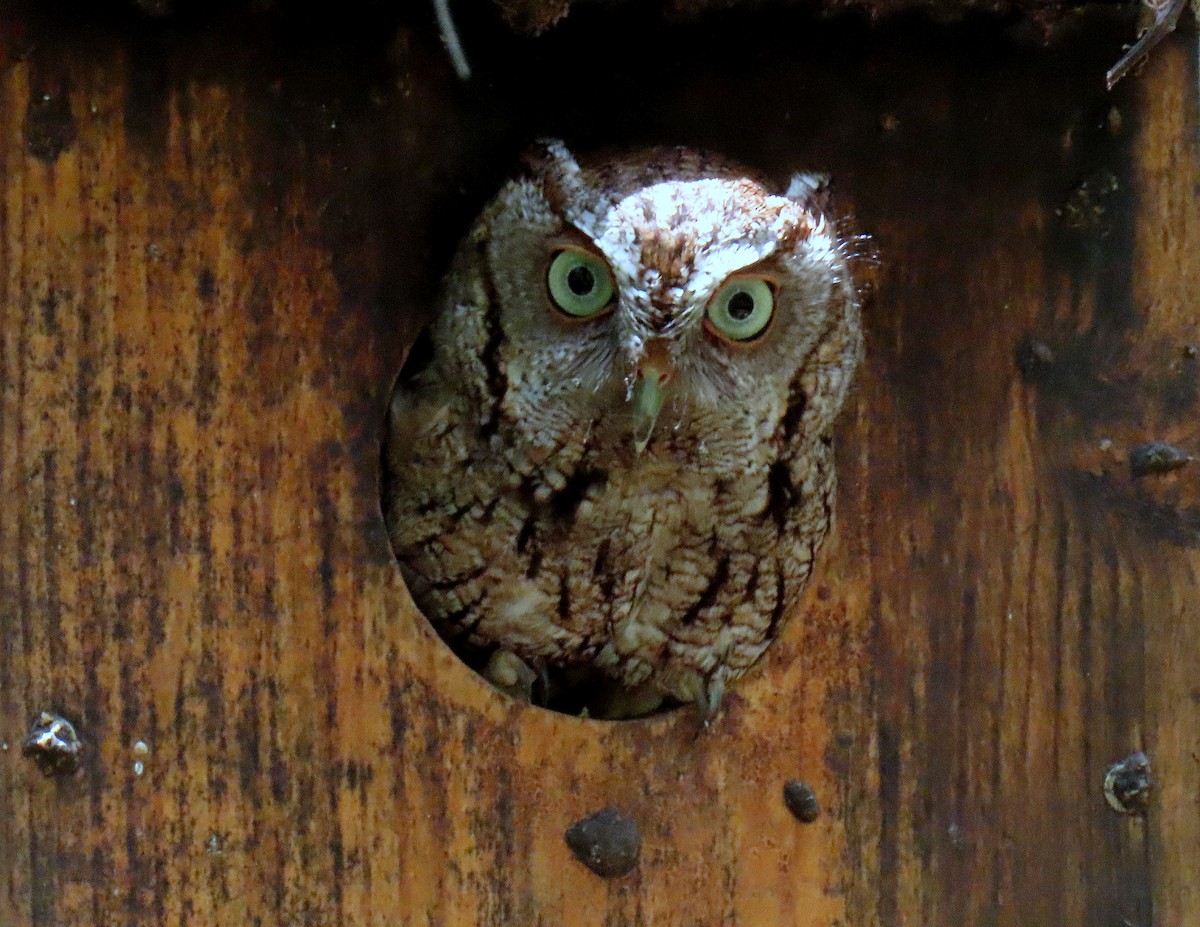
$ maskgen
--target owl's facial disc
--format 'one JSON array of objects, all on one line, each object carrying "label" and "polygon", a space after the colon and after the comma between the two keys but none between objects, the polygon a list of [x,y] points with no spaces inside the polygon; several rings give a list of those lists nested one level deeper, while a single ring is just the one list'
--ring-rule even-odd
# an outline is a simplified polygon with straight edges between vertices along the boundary
[{"label": "owl's facial disc", "polygon": [[634,444],[638,453],[644,451],[649,441],[666,396],[665,388],[674,375],[674,367],[669,358],[665,341],[653,340],[646,344],[636,369],[630,395]]}]

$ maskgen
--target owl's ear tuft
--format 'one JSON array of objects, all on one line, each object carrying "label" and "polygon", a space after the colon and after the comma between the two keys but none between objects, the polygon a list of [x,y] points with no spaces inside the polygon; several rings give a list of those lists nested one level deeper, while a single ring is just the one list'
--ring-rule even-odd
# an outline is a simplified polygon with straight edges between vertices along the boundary
[{"label": "owl's ear tuft", "polygon": [[581,167],[562,140],[552,139],[540,139],[527,149],[522,159],[531,176],[541,182],[545,196],[556,211],[566,212],[579,200],[584,188]]},{"label": "owl's ear tuft", "polygon": [[522,160],[526,167],[535,175],[543,175],[547,173],[571,173],[579,171],[579,165],[562,140],[549,138],[541,138],[532,143],[523,154]]},{"label": "owl's ear tuft", "polygon": [[800,203],[813,212],[818,214],[826,212],[830,199],[830,178],[828,174],[820,173],[797,173],[792,176],[785,193],[786,197]]}]

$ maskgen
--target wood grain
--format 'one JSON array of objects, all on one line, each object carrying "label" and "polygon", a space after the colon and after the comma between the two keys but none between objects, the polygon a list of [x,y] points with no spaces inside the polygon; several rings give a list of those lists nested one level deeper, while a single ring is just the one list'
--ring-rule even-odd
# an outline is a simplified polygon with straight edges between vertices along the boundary
[{"label": "wood grain", "polygon": [[[989,24],[945,29],[751,18],[725,31],[582,14],[537,46],[508,37],[483,50],[474,87],[457,87],[427,23],[393,19],[371,35],[280,27],[272,20],[160,29],[55,21],[30,11],[4,14],[0,64],[0,743],[0,925],[199,925],[845,925],[1184,927],[1199,921],[1200,484],[1195,467],[1134,481],[1124,457],[1136,442],[1161,438],[1200,454],[1200,364],[1184,347],[1200,341],[1200,184],[1194,34],[1172,38],[1138,79],[1108,97],[1101,81],[1128,25],[1102,13],[1044,52],[1013,46]],[[378,505],[379,439],[387,393],[453,242],[530,137],[552,131],[582,145],[671,140],[720,148],[767,170],[828,169],[880,258],[868,312],[868,362],[840,432],[840,521],[800,616],[706,734],[687,710],[626,724],[580,720],[513,704],[461,666],[412,607],[388,548]],[[611,804],[640,824],[643,862],[635,875],[606,883],[573,860],[562,836],[570,823]],[[74,721],[85,745],[78,775],[47,779],[19,749],[30,721],[49,708]],[[1145,819],[1113,815],[1100,792],[1106,766],[1139,748],[1151,757],[1156,787]],[[815,824],[799,824],[781,798],[789,779],[808,782],[824,809]],[[634,66],[577,66],[620,40]],[[1017,365],[1032,340],[1042,362]]]}]

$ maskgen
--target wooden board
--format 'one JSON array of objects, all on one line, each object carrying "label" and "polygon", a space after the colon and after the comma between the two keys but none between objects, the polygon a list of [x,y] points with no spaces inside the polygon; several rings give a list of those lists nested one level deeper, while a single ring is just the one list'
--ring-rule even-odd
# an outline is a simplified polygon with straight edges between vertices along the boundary
[{"label": "wooden board", "polygon": [[[993,21],[943,29],[918,22],[883,29],[774,16],[670,28],[632,9],[612,18],[580,12],[547,39],[478,41],[487,23],[470,25],[477,82],[457,85],[429,24],[383,14],[369,34],[262,19],[151,28],[6,11],[0,21],[0,812],[0,925],[479,925],[1184,927],[1199,922],[1200,468],[1133,481],[1124,457],[1137,442],[1163,438],[1200,454],[1200,364],[1184,347],[1200,342],[1200,182],[1194,33],[1173,36],[1141,75],[1108,97],[1101,81],[1131,23],[1096,13],[1044,51],[1014,46]],[[455,240],[529,138],[550,131],[581,145],[668,141],[716,147],[766,170],[827,169],[880,256],[867,323],[869,356],[840,431],[840,519],[801,614],[706,734],[687,710],[628,724],[580,720],[511,703],[461,666],[412,607],[389,551],[378,507],[379,444],[386,394]],[[644,852],[636,875],[605,883],[573,860],[562,836],[571,822],[611,804],[639,822]],[[84,747],[76,776],[45,778],[19,747],[40,711],[57,710],[76,724]],[[1112,814],[1101,795],[1107,765],[1140,748],[1151,757],[1156,787],[1145,819]],[[810,783],[824,808],[816,824],[797,823],[780,797],[788,779]]]}]

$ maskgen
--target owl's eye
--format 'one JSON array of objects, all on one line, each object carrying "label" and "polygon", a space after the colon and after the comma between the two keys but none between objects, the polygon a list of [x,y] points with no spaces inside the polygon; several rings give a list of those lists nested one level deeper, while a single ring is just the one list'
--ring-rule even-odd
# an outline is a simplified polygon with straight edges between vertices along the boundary
[{"label": "owl's eye", "polygon": [[547,277],[547,286],[552,300],[559,309],[572,316],[582,318],[594,316],[611,303],[614,295],[614,286],[610,272],[601,259],[585,251],[568,248],[557,253],[551,261]]},{"label": "owl's eye", "polygon": [[770,321],[773,311],[774,293],[772,287],[766,280],[756,277],[738,277],[729,282],[719,290],[709,303],[707,318],[712,327],[721,335],[735,341],[747,341],[760,334]]}]

